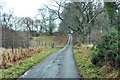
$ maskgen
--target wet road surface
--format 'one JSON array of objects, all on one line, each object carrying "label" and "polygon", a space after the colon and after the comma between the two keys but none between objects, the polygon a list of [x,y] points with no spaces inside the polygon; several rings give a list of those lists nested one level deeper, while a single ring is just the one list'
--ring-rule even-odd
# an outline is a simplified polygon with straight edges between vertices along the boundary
[{"label": "wet road surface", "polygon": [[19,79],[22,78],[80,78],[79,73],[76,66],[73,56],[72,49],[72,36],[69,34],[68,33],[69,37],[68,41],[64,48],[52,54],[41,61],[36,65],[26,72],[21,76],[20,75]]}]

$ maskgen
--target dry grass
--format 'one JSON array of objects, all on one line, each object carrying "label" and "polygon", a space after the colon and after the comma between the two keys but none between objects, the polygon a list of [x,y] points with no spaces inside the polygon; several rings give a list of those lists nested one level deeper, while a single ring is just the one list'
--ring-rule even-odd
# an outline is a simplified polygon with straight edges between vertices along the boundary
[{"label": "dry grass", "polygon": [[93,44],[89,44],[91,45],[82,45],[82,48],[91,47],[93,47]]},{"label": "dry grass", "polygon": [[35,54],[41,53],[46,50],[51,49],[48,47],[39,47],[37,48],[25,49],[24,48],[23,53],[19,53],[18,50],[19,49],[15,49],[13,54],[12,54],[9,52],[5,53],[4,55],[4,52],[1,56],[1,60],[0,61],[2,62],[1,67],[6,69],[6,68],[10,67],[9,64],[12,63],[19,62],[17,61],[23,60],[29,57],[31,57]]},{"label": "dry grass", "polygon": [[[31,46],[31,48],[30,49],[24,48],[20,48],[14,49],[13,53],[12,50],[13,49],[10,49],[0,48],[0,54],[1,58],[0,61],[3,69],[4,68],[8,68],[10,63],[18,62],[19,60],[28,58],[29,57],[30,57],[35,54],[40,53],[41,53],[41,52],[52,48],[49,47],[51,47],[51,44],[50,45],[50,46],[45,45],[44,46],[45,42],[48,43],[49,42],[50,43],[53,43],[55,38],[55,36],[40,36],[38,37],[33,37],[33,41],[32,39],[30,44]],[[41,45],[40,46],[38,42],[40,41],[40,43],[43,44],[41,47]]]},{"label": "dry grass", "polygon": [[[0,74],[0,78],[7,78],[7,79],[11,78],[11,80],[14,78],[17,78],[29,69],[33,66],[35,65],[41,60],[53,53],[61,49],[62,48],[53,48],[55,49],[50,49],[48,50],[44,49],[46,50],[41,53],[35,54],[31,56],[33,57],[28,57],[25,59],[23,59],[17,62],[13,63],[12,63],[9,65],[10,67],[6,69],[2,69],[2,73]],[[31,50],[32,52],[32,49]]]}]

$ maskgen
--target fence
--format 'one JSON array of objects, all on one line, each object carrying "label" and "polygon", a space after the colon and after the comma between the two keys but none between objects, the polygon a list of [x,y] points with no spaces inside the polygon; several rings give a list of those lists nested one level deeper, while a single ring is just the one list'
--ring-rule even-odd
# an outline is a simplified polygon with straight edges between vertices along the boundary
[{"label": "fence", "polygon": [[53,42],[41,41],[30,41],[30,48],[41,47],[49,47],[54,48],[54,46],[58,43]]},{"label": "fence", "polygon": [[[33,49],[37,48],[44,47],[54,48],[57,43],[53,42],[41,41],[32,40],[28,41],[22,41],[18,40],[20,41],[16,40],[11,40],[13,41],[9,40],[5,41],[8,42],[3,45],[6,47],[2,48],[1,46],[0,50],[3,50],[1,51],[0,52],[1,53],[8,53],[8,52],[12,54],[16,51],[14,50],[17,50],[17,52],[22,54],[24,50],[29,49]],[[3,40],[3,42],[4,42],[4,41]]]},{"label": "fence", "polygon": [[0,43],[2,47],[1,48],[3,52],[4,53],[8,52],[8,51],[13,54],[15,49],[19,51],[23,51],[21,50],[24,49],[22,50],[31,48],[44,47],[48,47],[55,48],[53,47],[57,44],[56,43],[47,41],[43,39],[42,41],[41,38],[36,40],[34,40],[32,36],[29,34],[31,34],[30,31],[24,31],[26,30],[22,31],[17,31],[12,29],[8,27],[6,27],[3,25],[4,26],[0,29],[2,30],[1,33]]}]

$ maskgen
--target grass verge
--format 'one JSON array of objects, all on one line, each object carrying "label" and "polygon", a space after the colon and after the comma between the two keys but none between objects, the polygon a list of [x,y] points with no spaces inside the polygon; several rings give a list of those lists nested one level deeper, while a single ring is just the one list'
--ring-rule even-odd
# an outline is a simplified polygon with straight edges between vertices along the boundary
[{"label": "grass verge", "polygon": [[47,51],[45,51],[41,53],[36,54],[30,58],[28,58],[25,60],[20,60],[19,62],[12,64],[10,64],[10,68],[6,69],[2,69],[2,75],[0,77],[3,78],[17,78],[21,75],[26,71],[36,64],[41,60],[53,53],[61,49],[62,48],[53,48],[55,49],[51,49]]},{"label": "grass verge", "polygon": [[94,51],[89,48],[91,47],[87,47],[83,46],[85,47],[76,47],[78,48],[74,49],[73,54],[78,68],[80,73],[80,76],[84,78],[116,78],[118,75],[118,71],[116,70],[109,70],[109,66],[105,65],[101,67],[93,65],[90,60],[92,52]]}]

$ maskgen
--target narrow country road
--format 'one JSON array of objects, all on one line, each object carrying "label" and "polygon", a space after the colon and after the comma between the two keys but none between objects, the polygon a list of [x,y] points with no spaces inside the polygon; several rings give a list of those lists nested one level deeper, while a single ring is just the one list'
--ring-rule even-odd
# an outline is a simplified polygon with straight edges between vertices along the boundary
[{"label": "narrow country road", "polygon": [[21,76],[20,76],[18,80],[21,78],[21,79],[24,78],[80,78],[79,73],[76,66],[73,56],[72,49],[72,36],[69,34],[68,33],[69,37],[68,41],[64,48],[52,54],[41,61],[36,65],[26,72]]}]

